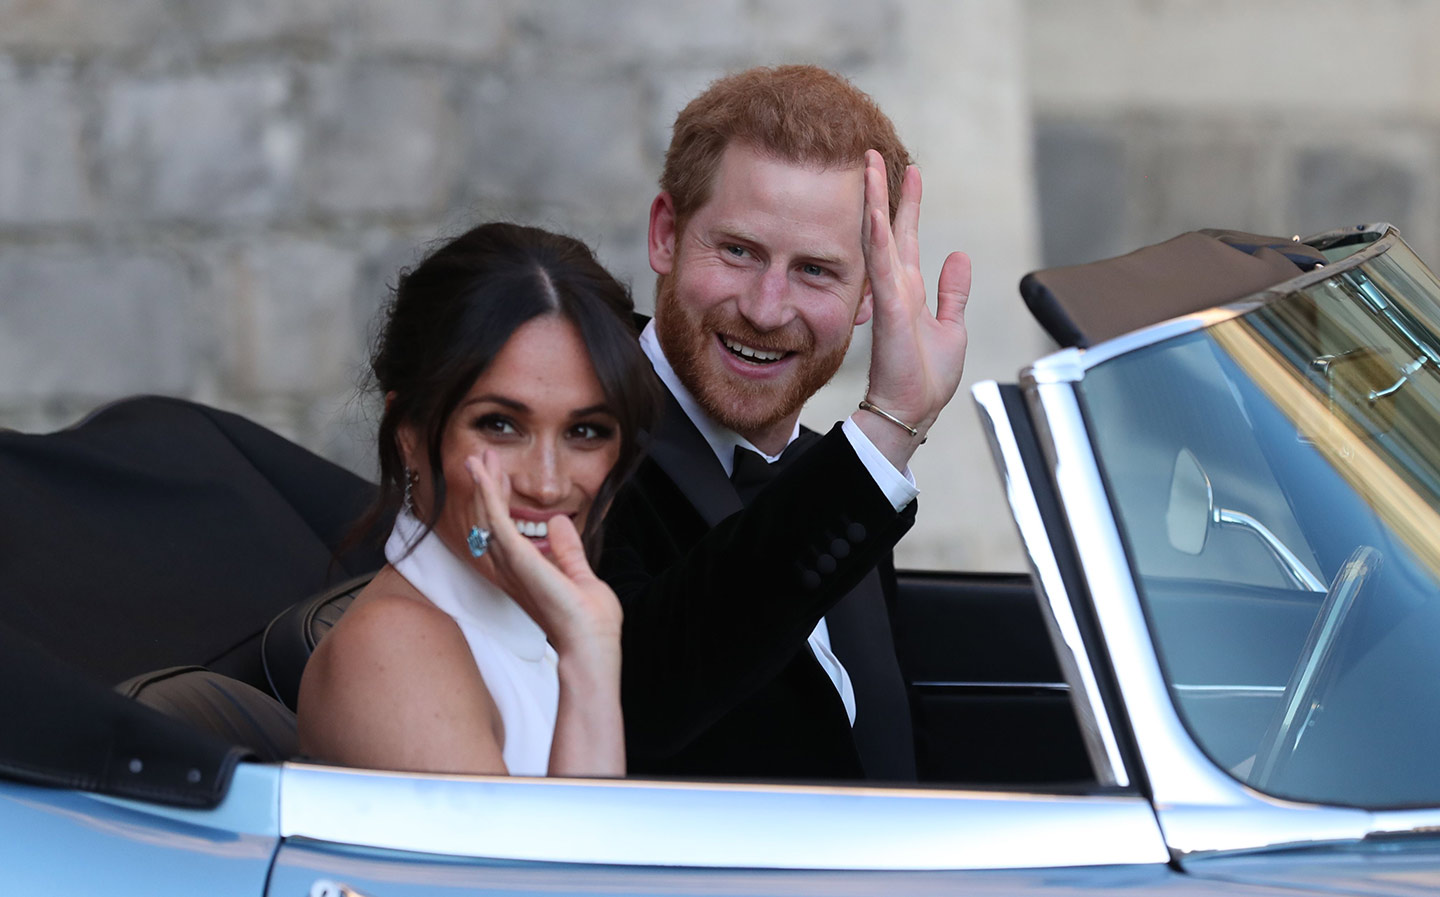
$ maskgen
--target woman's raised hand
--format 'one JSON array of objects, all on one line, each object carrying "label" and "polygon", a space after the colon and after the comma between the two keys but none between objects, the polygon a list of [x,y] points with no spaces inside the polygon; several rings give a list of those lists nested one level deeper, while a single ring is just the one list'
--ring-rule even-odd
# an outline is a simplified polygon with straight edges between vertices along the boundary
[{"label": "woman's raised hand", "polygon": [[474,483],[474,508],[477,525],[489,532],[489,553],[500,585],[540,625],[559,654],[591,647],[612,647],[617,652],[622,613],[614,592],[594,574],[586,558],[581,538],[569,516],[558,514],[549,519],[547,536],[553,563],[516,528],[509,511],[510,486],[508,475],[496,469],[492,452],[466,458],[466,467]]},{"label": "woman's raised hand", "polygon": [[541,626],[557,653],[559,689],[556,724],[548,766],[549,775],[623,776],[625,771],[624,731],[619,693],[621,608],[613,591],[595,575],[587,562],[579,534],[568,516],[556,515],[549,520],[547,536],[553,563],[516,528],[509,511],[510,485],[508,476],[496,468],[492,451],[466,458],[466,467],[475,485],[474,511],[477,524],[490,532],[485,557],[491,557],[498,584]]}]

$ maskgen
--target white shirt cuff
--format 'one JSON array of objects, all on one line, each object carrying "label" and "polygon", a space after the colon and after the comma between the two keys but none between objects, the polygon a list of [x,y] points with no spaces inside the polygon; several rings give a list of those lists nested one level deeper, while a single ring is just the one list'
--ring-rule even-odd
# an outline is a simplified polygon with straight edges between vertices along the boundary
[{"label": "white shirt cuff", "polygon": [[903,472],[896,469],[889,461],[873,444],[850,416],[842,424],[842,431],[850,442],[861,462],[890,502],[895,510],[900,511],[917,497],[918,489],[908,466]]}]

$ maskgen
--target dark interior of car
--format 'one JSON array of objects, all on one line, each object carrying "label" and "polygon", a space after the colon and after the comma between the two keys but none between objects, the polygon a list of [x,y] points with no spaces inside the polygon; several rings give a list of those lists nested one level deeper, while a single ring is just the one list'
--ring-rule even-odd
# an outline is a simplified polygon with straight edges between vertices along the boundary
[{"label": "dark interior of car", "polygon": [[[161,714],[263,761],[295,756],[293,708],[304,659],[383,560],[377,538],[347,541],[350,526],[373,497],[373,485],[236,415],[175,399],[142,396],[104,407],[73,427],[53,434],[0,433],[0,480],[16,499],[0,524],[6,549],[0,560],[12,592],[0,606],[0,628],[93,685],[142,704],[132,724],[143,728]],[[1091,773],[1028,575],[901,572],[893,616],[897,649],[910,689],[921,781],[985,786],[1084,787]],[[123,782],[96,785],[125,794]]]}]

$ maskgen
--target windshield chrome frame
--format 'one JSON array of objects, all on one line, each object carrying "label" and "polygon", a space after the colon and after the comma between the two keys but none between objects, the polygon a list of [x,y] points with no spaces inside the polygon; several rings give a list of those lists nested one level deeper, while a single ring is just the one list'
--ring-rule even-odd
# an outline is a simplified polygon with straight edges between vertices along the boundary
[{"label": "windshield chrome frame", "polygon": [[[1392,227],[1381,238],[1334,264],[1306,272],[1282,284],[1232,304],[1157,324],[1086,349],[1065,349],[1046,357],[1021,373],[1021,385],[1037,432],[1046,432],[1047,472],[1056,487],[1104,645],[1092,647],[1107,652],[1166,842],[1176,857],[1257,849],[1318,841],[1358,840],[1368,836],[1440,823],[1440,809],[1373,811],[1286,801],[1258,792],[1229,775],[1203,753],[1181,721],[1161,669],[1130,564],[1083,414],[1078,386],[1088,370],[1105,361],[1225,321],[1365,263],[1389,251],[1400,239]],[[1072,693],[1077,701],[1090,697],[1072,681]],[[1103,713],[1103,703],[1090,712]]]},{"label": "windshield chrome frame", "polygon": [[1082,738],[1098,784],[1111,787],[1129,787],[1131,782],[1108,711],[1075,615],[1075,603],[1070,597],[1056,557],[1053,538],[1045,524],[1021,457],[1019,444],[996,381],[984,381],[973,386],[971,392],[976,403],[1029,565],[1032,580],[1036,585],[1041,612],[1066,682],[1079,684],[1068,689]]}]

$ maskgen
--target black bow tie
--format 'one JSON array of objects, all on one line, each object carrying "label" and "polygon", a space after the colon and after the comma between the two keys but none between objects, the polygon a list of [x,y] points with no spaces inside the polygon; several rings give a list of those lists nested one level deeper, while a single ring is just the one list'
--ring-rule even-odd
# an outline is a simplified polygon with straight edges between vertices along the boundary
[{"label": "black bow tie", "polygon": [[731,480],[744,505],[748,505],[755,496],[788,465],[803,453],[817,439],[817,435],[803,430],[799,437],[789,444],[779,458],[770,463],[759,453],[741,446],[735,446]]}]

